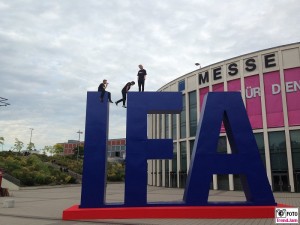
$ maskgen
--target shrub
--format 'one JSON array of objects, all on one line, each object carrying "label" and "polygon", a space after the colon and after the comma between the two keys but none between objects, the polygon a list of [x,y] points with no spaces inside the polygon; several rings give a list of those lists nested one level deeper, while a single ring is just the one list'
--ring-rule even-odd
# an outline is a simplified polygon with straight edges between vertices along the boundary
[{"label": "shrub", "polygon": [[125,170],[124,165],[120,163],[115,163],[116,162],[112,163],[108,163],[107,170],[107,180],[110,181],[123,181],[124,179],[125,174]]},{"label": "shrub", "polygon": [[[53,168],[54,167],[49,166],[42,161],[39,155],[34,154],[29,156],[24,156],[16,154],[10,153],[3,154],[3,151],[0,155],[0,168],[3,168],[5,171],[21,181],[21,184],[26,186],[41,185],[56,184],[60,184],[75,183],[76,179],[72,177],[65,173],[63,173],[58,170]],[[42,159],[45,160],[47,156],[43,156]]]},{"label": "shrub", "polygon": [[37,172],[35,175],[34,179],[34,183],[40,185],[47,185],[52,183],[51,176],[50,174],[44,174],[40,172]]}]

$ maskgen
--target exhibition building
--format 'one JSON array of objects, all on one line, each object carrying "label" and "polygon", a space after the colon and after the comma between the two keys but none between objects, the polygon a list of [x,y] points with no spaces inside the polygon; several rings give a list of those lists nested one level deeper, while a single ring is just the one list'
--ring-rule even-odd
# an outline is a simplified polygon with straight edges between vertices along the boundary
[{"label": "exhibition building", "polygon": [[[158,92],[182,92],[183,111],[179,114],[152,114],[148,116],[148,138],[158,139],[173,138],[173,160],[148,160],[148,184],[153,186],[174,187],[185,187],[193,149],[195,142],[195,138],[204,98],[208,92],[231,92],[236,91],[240,92],[250,121],[257,144],[272,190],[280,192],[300,192],[300,43],[295,43],[258,51],[231,58],[203,67],[179,77],[161,87]],[[239,174],[214,174],[212,177],[211,190],[243,190]],[[221,154],[232,154],[223,124],[222,124],[218,145],[216,151]]]}]

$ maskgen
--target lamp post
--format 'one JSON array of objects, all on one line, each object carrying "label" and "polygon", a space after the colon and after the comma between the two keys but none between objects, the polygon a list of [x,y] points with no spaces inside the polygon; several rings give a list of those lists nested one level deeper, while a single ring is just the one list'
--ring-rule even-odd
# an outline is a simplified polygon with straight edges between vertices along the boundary
[{"label": "lamp post", "polygon": [[84,133],[83,132],[79,130],[77,133],[79,134],[79,137],[77,149],[77,160],[78,162],[79,152],[80,138],[80,134]]},{"label": "lamp post", "polygon": [[201,64],[199,63],[195,63],[196,66],[199,66],[199,69],[201,69]]},{"label": "lamp post", "polygon": [[1,97],[0,98],[0,106],[6,106],[11,105],[5,101],[9,100],[8,99]]},{"label": "lamp post", "polygon": [[0,139],[2,147],[2,151],[3,151],[4,139],[3,137],[0,137]]},{"label": "lamp post", "polygon": [[32,128],[28,128],[31,130],[30,139],[29,146],[31,146],[32,134],[32,133],[34,129]]}]

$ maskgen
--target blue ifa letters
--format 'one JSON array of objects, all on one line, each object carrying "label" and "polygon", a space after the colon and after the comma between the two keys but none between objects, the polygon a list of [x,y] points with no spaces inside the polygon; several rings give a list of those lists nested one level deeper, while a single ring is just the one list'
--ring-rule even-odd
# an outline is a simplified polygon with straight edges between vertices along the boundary
[{"label": "blue ifa letters", "polygon": [[[124,203],[116,204],[108,204],[105,199],[106,183],[106,159],[108,132],[109,104],[105,98],[104,104],[100,102],[100,92],[88,92],[87,99],[84,157],[81,201],[80,208],[130,207],[159,206],[200,206],[221,205],[225,206],[260,205],[276,205],[266,174],[243,102],[239,92],[218,92],[208,93],[205,98],[198,127],[188,175],[187,182],[182,201],[176,202],[157,202],[153,203],[147,202],[147,159],[172,159],[173,143],[172,139],[147,139],[147,114],[171,114],[180,113],[182,109],[182,92],[128,92],[126,140],[126,155],[125,196]],[[236,174],[240,176],[246,199],[246,202],[208,202],[209,189],[213,174]],[[228,139],[233,154],[217,154],[217,147],[222,122],[224,123]]]}]

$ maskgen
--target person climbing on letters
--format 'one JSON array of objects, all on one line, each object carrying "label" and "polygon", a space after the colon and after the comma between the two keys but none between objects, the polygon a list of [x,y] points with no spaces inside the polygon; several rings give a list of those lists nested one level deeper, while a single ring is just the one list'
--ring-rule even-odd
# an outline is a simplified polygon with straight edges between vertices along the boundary
[{"label": "person climbing on letters", "polygon": [[139,92],[142,92],[140,91],[144,92],[144,88],[146,76],[147,74],[145,69],[143,69],[143,65],[140,65],[138,66],[140,70],[139,70],[137,75],[138,77],[138,82]]},{"label": "person climbing on letters", "polygon": [[103,81],[104,82],[100,84],[98,88],[98,92],[101,92],[100,98],[101,102],[103,102],[103,98],[105,93],[107,93],[109,102],[112,103],[114,102],[111,100],[111,93],[107,91],[106,90],[108,84],[109,84],[105,78]]},{"label": "person climbing on letters", "polygon": [[114,103],[117,105],[122,101],[123,101],[123,105],[122,107],[126,108],[126,104],[125,106],[126,101],[126,97],[127,93],[131,87],[132,86],[136,83],[133,81],[129,82],[123,87],[123,88],[121,92],[122,92],[122,99],[119,100]]}]

